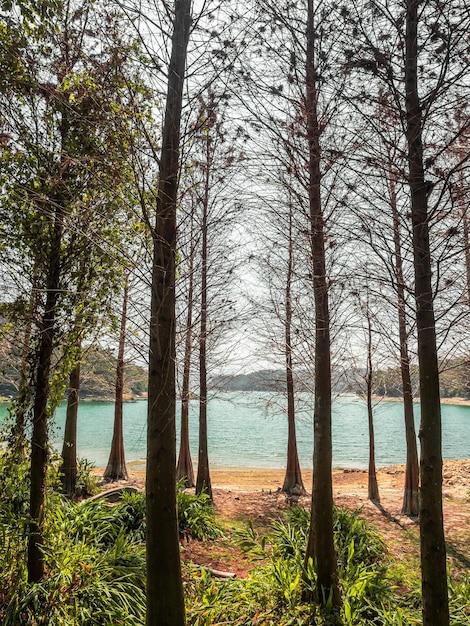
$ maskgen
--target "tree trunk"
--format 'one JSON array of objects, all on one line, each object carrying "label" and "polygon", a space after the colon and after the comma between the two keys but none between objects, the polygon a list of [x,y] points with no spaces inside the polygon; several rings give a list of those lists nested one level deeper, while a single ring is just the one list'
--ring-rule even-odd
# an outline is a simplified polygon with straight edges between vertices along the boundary
[{"label": "tree trunk", "polygon": [[166,108],[163,128],[158,191],[156,207],[156,226],[153,235],[154,250],[152,280],[149,356],[149,377],[146,478],[147,526],[146,550],[147,560],[147,599],[146,626],[185,626],[185,611],[180,559],[176,502],[176,451],[175,322],[176,208],[179,164],[180,127],[184,78],[191,17],[191,0],[176,0],[171,56],[169,67]]},{"label": "tree trunk", "polygon": [[[45,484],[48,459],[48,405],[50,386],[50,374],[56,324],[56,309],[59,295],[61,264],[60,254],[64,225],[64,208],[62,199],[57,198],[50,206],[55,206],[55,212],[49,252],[48,256],[46,298],[44,314],[41,321],[38,359],[37,364],[35,393],[33,405],[33,428],[31,440],[30,493],[30,517],[27,558],[28,582],[39,582],[44,576],[44,559],[41,547],[43,540],[43,518],[45,503]],[[67,132],[65,119],[62,128],[63,137]]]},{"label": "tree trunk", "polygon": [[[465,264],[467,295],[467,303],[470,307],[470,232],[468,218],[468,201],[464,176],[465,174],[464,167],[459,167],[458,175],[459,179],[457,201],[460,211],[462,219],[463,235],[463,244]],[[458,153],[458,154],[462,156],[469,153],[469,148],[467,139],[462,138]]]},{"label": "tree trunk", "polygon": [[367,305],[367,323],[368,327],[367,344],[367,364],[366,379],[367,401],[368,424],[369,440],[369,454],[368,477],[368,498],[374,502],[380,502],[380,498],[377,480],[375,457],[375,438],[374,431],[373,408],[372,398],[373,380],[372,353],[372,327],[368,302]]},{"label": "tree trunk", "polygon": [[192,347],[192,328],[194,289],[194,255],[195,253],[193,241],[194,229],[194,213],[192,210],[191,217],[189,261],[189,281],[187,298],[188,306],[187,311],[185,345],[181,399],[181,416],[180,447],[176,472],[176,477],[178,481],[183,480],[186,488],[190,488],[195,487],[193,465],[191,455],[189,440],[189,409],[190,387],[190,378]]},{"label": "tree trunk", "polygon": [[206,139],[206,157],[205,180],[204,197],[202,203],[203,212],[201,230],[202,234],[201,261],[201,313],[199,346],[200,392],[199,411],[199,442],[198,467],[196,485],[196,494],[205,493],[212,499],[212,491],[209,465],[207,423],[207,356],[206,352],[207,332],[207,308],[208,304],[207,293],[208,237],[208,215],[210,166],[211,162],[210,149],[210,135]]},{"label": "tree trunk", "polygon": [[123,400],[124,378],[124,359],[126,332],[128,299],[129,291],[129,276],[125,275],[125,281],[122,310],[121,315],[121,322],[116,374],[114,424],[113,435],[109,459],[104,475],[104,479],[109,481],[122,480],[128,480],[128,475],[125,460],[125,456],[123,430]]},{"label": "tree trunk", "polygon": [[17,397],[14,402],[15,423],[13,427],[12,437],[13,441],[13,448],[16,453],[23,455],[26,438],[26,420],[32,409],[32,373],[31,369],[32,351],[31,345],[32,339],[33,321],[37,312],[38,306],[38,262],[36,258],[33,269],[31,291],[28,306],[26,313],[27,317],[23,340],[21,367],[20,368],[20,377]]},{"label": "tree trunk", "polygon": [[293,207],[289,202],[288,258],[288,263],[285,294],[285,348],[286,370],[287,406],[288,428],[288,438],[286,471],[282,491],[288,496],[292,498],[297,498],[306,493],[302,478],[298,455],[296,435],[295,408],[294,382],[293,377],[291,332],[292,314],[291,286],[293,270],[293,248],[292,215]]},{"label": "tree trunk", "polygon": [[[27,321],[23,341],[22,357],[20,371],[20,378],[17,397],[14,402],[15,422],[12,433],[13,445],[14,450],[21,455],[24,451],[26,436],[26,418],[31,409],[31,367],[30,363],[31,355],[30,351],[33,319],[33,310],[31,306],[29,313],[29,318]],[[31,295],[30,303],[33,298]]]},{"label": "tree trunk", "polygon": [[[76,495],[77,465],[77,427],[81,365],[79,360],[71,372],[69,379],[69,390],[67,403],[65,429],[62,453],[61,475],[62,491],[67,497],[72,498]],[[79,346],[79,353],[78,358],[81,358],[81,350]]]},{"label": "tree trunk", "polygon": [[468,217],[467,210],[468,212],[468,206],[465,200],[464,191],[463,171],[460,168],[459,174],[461,189],[459,201],[462,218],[463,232],[464,252],[466,276],[467,296],[467,301],[470,307],[470,241]]},{"label": "tree trunk", "polygon": [[410,361],[408,351],[408,336],[406,318],[405,286],[403,274],[399,217],[397,208],[396,187],[395,180],[390,176],[390,193],[393,222],[393,228],[395,259],[395,275],[397,287],[397,303],[400,347],[400,367],[403,391],[404,413],[406,440],[406,460],[404,494],[401,514],[413,517],[419,517],[419,466],[417,444],[414,420],[413,397],[410,370]]},{"label": "tree trunk", "polygon": [[315,306],[315,387],[313,480],[311,520],[306,560],[311,557],[315,561],[318,583],[319,599],[326,601],[330,594],[335,605],[339,605],[341,601],[338,582],[337,563],[333,540],[332,442],[331,421],[331,361],[330,324],[324,238],[324,225],[321,202],[320,145],[320,132],[317,113],[316,73],[314,47],[315,42],[313,0],[308,0],[306,79],[306,96],[307,134],[309,150],[309,198],[311,229],[311,242],[313,273],[313,283]]},{"label": "tree trunk", "polygon": [[438,363],[432,285],[432,274],[429,235],[427,194],[424,174],[422,136],[422,116],[418,92],[418,20],[419,0],[407,0],[406,25],[406,52],[405,75],[406,97],[406,131],[408,147],[409,177],[413,234],[413,246],[415,277],[415,289],[420,377],[421,421],[420,431],[421,451],[420,464],[421,482],[420,505],[420,525],[421,563],[423,614],[423,626],[449,626],[449,618],[445,543],[443,523],[442,496],[442,469],[441,424]]}]

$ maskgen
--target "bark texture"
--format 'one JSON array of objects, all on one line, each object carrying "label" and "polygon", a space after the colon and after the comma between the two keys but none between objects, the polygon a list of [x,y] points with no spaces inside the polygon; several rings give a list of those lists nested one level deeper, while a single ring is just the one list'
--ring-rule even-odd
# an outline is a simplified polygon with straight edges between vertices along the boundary
[{"label": "bark texture", "polygon": [[406,0],[406,53],[405,74],[406,96],[406,129],[408,153],[415,277],[415,289],[420,377],[421,421],[419,437],[421,444],[420,471],[421,482],[420,505],[420,528],[423,622],[423,626],[449,626],[449,618],[445,543],[443,523],[442,496],[442,444],[439,386],[439,377],[433,300],[431,259],[429,238],[428,201],[423,162],[422,129],[422,114],[418,91],[418,22],[419,0]]},{"label": "bark texture", "polygon": [[75,366],[70,374],[69,381],[69,391],[67,401],[66,417],[64,439],[61,458],[62,458],[61,473],[62,492],[68,497],[73,498],[76,494],[77,468],[77,428],[81,366],[79,361]]},{"label": "bark texture", "polygon": [[154,250],[152,280],[150,332],[146,486],[147,520],[146,552],[147,556],[147,599],[146,626],[185,626],[185,612],[181,570],[176,503],[176,444],[175,327],[176,208],[179,165],[180,130],[184,77],[191,18],[191,0],[176,0],[171,55],[168,71],[167,99],[162,135],[162,143],[156,211],[156,225],[153,234]]},{"label": "bark texture", "polygon": [[288,438],[286,471],[284,480],[282,490],[287,496],[293,500],[306,493],[302,478],[297,447],[295,412],[295,400],[293,372],[291,331],[292,323],[292,298],[291,289],[293,270],[293,230],[292,226],[293,218],[293,208],[291,204],[289,207],[288,246],[288,263],[286,280],[285,299],[285,351],[286,373],[287,407],[288,429]]},{"label": "bark texture", "polygon": [[367,317],[367,364],[366,377],[367,399],[368,424],[369,438],[369,453],[368,476],[368,498],[374,502],[380,502],[380,498],[376,472],[375,453],[375,437],[374,430],[373,407],[372,397],[373,385],[372,345],[372,326],[369,308],[369,304],[367,303],[366,313]]},{"label": "bark texture", "polygon": [[395,179],[391,177],[389,182],[390,186],[390,194],[393,222],[393,229],[395,260],[394,267],[397,292],[397,304],[400,350],[400,368],[403,392],[404,414],[406,442],[406,459],[404,494],[401,514],[413,517],[419,517],[419,465],[416,434],[414,420],[413,395],[410,370],[410,361],[408,351],[408,336],[406,316],[405,285],[402,260],[399,213],[397,208],[396,185]]},{"label": "bark texture", "polygon": [[194,218],[192,212],[191,217],[189,263],[188,271],[189,273],[188,279],[187,310],[185,343],[181,397],[181,415],[180,446],[177,465],[176,475],[177,481],[184,480],[185,488],[191,488],[195,486],[193,465],[191,455],[189,440],[189,411],[190,389],[190,379],[192,348],[193,304],[194,296],[194,256],[195,252],[194,239]]},{"label": "bark texture", "polygon": [[331,595],[334,604],[339,605],[341,600],[338,581],[337,562],[333,540],[332,442],[331,421],[331,361],[330,322],[324,236],[324,221],[322,212],[320,182],[320,133],[317,110],[316,71],[314,49],[315,38],[313,0],[308,0],[306,79],[306,97],[307,131],[309,154],[309,197],[314,298],[315,302],[315,388],[313,486],[310,530],[306,558],[313,558],[316,567],[319,597],[325,601]]},{"label": "bark texture", "polygon": [[124,379],[124,358],[126,333],[128,300],[129,294],[129,278],[126,274],[121,315],[121,321],[117,362],[116,373],[115,396],[115,404],[113,434],[109,460],[104,475],[104,479],[109,481],[124,480],[128,480],[128,475],[125,460],[125,455],[123,429],[123,401]]},{"label": "bark texture", "polygon": [[207,339],[208,285],[208,212],[211,163],[211,144],[210,132],[206,139],[206,160],[204,190],[204,195],[202,201],[202,221],[201,228],[202,236],[201,259],[201,311],[199,345],[200,402],[199,400],[199,437],[198,468],[196,484],[196,494],[206,493],[212,501],[212,492],[209,463],[207,421]]},{"label": "bark texture", "polygon": [[[64,226],[64,199],[58,196],[52,204],[55,208],[49,249],[47,259],[47,282],[45,307],[40,326],[40,333],[35,392],[33,404],[33,427],[31,439],[30,494],[30,517],[27,558],[28,582],[38,582],[44,577],[44,558],[41,548],[43,541],[43,525],[42,521],[45,503],[45,484],[48,459],[48,403],[49,397],[51,364],[56,328],[57,307],[60,289],[61,259],[61,248]],[[64,119],[61,130],[63,138],[68,132],[66,120]]]}]

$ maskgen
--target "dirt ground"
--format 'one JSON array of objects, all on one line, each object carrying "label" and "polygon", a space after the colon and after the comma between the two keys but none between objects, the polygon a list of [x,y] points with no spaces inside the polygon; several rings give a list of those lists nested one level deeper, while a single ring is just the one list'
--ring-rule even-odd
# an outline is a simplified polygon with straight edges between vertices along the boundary
[{"label": "dirt ground", "polygon": [[[334,502],[338,506],[361,511],[361,515],[379,529],[386,542],[387,548],[394,558],[405,563],[418,558],[419,545],[418,526],[416,521],[400,514],[403,496],[404,466],[396,465],[377,470],[380,495],[380,505],[374,504],[367,499],[367,472],[363,470],[334,470],[333,477]],[[271,520],[278,518],[289,505],[280,490],[284,476],[284,470],[250,468],[213,468],[211,474],[215,510],[226,527],[250,520],[261,533]],[[448,554],[454,574],[470,573],[470,460],[444,461],[443,475],[444,519]],[[249,558],[243,556],[223,537],[215,542],[202,542],[190,541],[182,546],[182,559],[198,564],[233,573],[240,577],[245,577],[254,565]],[[120,484],[144,488],[145,475],[141,464],[129,463],[129,481]],[[300,498],[299,503],[306,506],[310,504],[311,471],[304,471],[303,478],[308,494]],[[108,487],[118,486],[114,483]]]}]

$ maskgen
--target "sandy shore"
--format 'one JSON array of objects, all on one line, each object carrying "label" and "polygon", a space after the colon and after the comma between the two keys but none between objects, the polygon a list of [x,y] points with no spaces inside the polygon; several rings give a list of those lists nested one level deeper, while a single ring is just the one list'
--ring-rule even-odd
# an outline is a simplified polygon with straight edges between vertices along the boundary
[{"label": "sandy shore", "polygon": [[[440,403],[442,404],[464,406],[470,406],[470,400],[465,398],[457,397],[441,398]],[[374,403],[387,402],[394,402],[403,403],[403,399],[404,398],[400,397],[373,396],[372,398]],[[413,398],[413,402],[418,403],[420,402],[420,398],[418,397]]]},{"label": "sandy shore", "polygon": [[[214,487],[245,490],[257,490],[274,491],[281,487],[284,479],[285,469],[273,468],[235,467],[227,467],[218,466],[210,469],[211,481]],[[130,481],[145,479],[145,463],[140,461],[134,461],[127,464]],[[312,482],[312,470],[303,470],[302,474],[307,490]],[[98,475],[104,473],[104,468],[99,468],[95,471]],[[197,467],[195,467],[195,476],[197,473]]]},{"label": "sandy shore", "polygon": [[[218,466],[210,469],[212,487],[220,489],[229,489],[233,491],[258,491],[275,492],[282,487],[285,474],[285,469],[242,467],[222,467]],[[446,493],[461,497],[465,496],[470,488],[470,459],[446,460],[443,467],[444,489]],[[367,469],[333,469],[333,486],[336,494],[349,493],[354,493],[358,494],[367,493]],[[378,469],[377,474],[379,483],[382,489],[401,491],[404,478],[404,465],[394,465]],[[130,484],[143,488],[145,480],[145,463],[141,461],[127,463]],[[305,487],[310,493],[312,482],[312,470],[301,470]],[[103,476],[104,468],[98,468],[94,471],[97,476]]]}]

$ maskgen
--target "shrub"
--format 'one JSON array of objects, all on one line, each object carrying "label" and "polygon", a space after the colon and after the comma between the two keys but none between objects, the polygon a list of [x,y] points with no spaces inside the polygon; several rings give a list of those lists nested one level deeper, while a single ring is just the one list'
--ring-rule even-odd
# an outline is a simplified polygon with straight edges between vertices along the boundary
[{"label": "shrub", "polygon": [[97,494],[99,490],[97,478],[93,475],[92,471],[95,467],[93,463],[87,459],[83,458],[78,458],[77,463],[76,495],[76,497],[88,497]]},{"label": "shrub", "polygon": [[201,540],[208,539],[214,539],[221,536],[222,532],[220,527],[215,520],[215,513],[210,498],[205,494],[196,495],[185,492],[180,484],[177,493],[178,519],[180,537],[190,537]]}]

